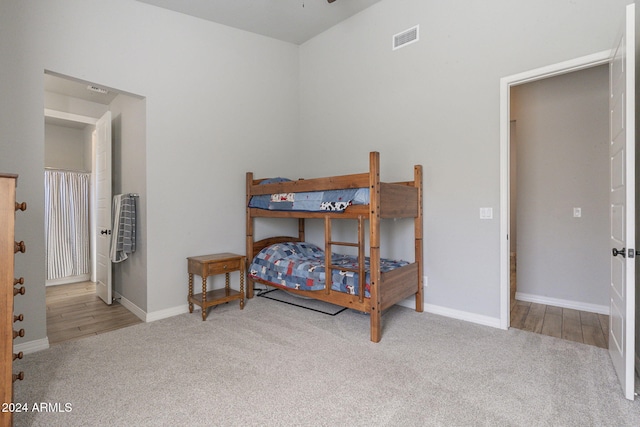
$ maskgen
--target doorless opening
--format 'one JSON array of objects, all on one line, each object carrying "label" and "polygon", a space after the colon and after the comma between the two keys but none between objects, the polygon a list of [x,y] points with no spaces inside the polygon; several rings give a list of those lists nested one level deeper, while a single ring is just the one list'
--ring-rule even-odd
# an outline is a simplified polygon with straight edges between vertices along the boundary
[{"label": "doorless opening", "polygon": [[500,205],[501,213],[500,227],[501,239],[500,273],[501,281],[501,305],[500,324],[502,329],[507,329],[510,324],[510,254],[512,250],[509,238],[510,217],[511,213],[510,204],[510,160],[511,100],[511,87],[523,84],[608,63],[610,56],[610,51],[605,51],[596,54],[515,75],[509,76],[501,79],[501,115],[500,120],[501,138],[500,159],[501,201]]},{"label": "doorless opening", "polygon": [[[44,74],[45,114],[68,121],[88,121],[94,129],[99,129],[99,120],[109,114],[112,118],[102,127],[111,133],[112,148],[107,150],[113,157],[112,179],[108,179],[110,189],[110,193],[135,193],[139,195],[137,206],[137,250],[134,263],[118,264],[107,270],[113,273],[112,296],[106,295],[108,301],[118,300],[120,308],[140,320],[146,321],[147,272],[146,252],[146,98],[132,93],[96,85],[87,81],[45,70]],[[80,161],[85,164],[85,168],[95,175],[97,168],[94,160],[97,130],[88,137],[88,143],[80,148],[82,152]],[[98,253],[96,233],[96,219],[93,218],[91,230],[92,236],[91,243],[94,247],[93,261],[98,260]],[[71,147],[59,153],[75,160],[79,153],[71,153]],[[98,269],[96,263],[91,266],[92,282],[98,282],[96,273]],[[111,196],[105,198],[105,211],[111,212]],[[90,213],[97,213],[96,201]],[[108,246],[106,251],[101,251],[109,258]],[[92,191],[92,197],[97,192]]]}]

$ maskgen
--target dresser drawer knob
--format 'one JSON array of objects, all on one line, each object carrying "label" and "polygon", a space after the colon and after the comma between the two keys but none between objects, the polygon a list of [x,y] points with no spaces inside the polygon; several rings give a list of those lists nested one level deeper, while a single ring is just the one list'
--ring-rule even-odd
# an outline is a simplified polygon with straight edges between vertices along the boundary
[{"label": "dresser drawer knob", "polygon": [[19,331],[13,331],[13,337],[14,339],[18,337],[24,337],[25,333],[24,329],[20,329]]},{"label": "dresser drawer knob", "polygon": [[24,253],[26,249],[24,241],[19,241],[21,242],[14,242],[14,253],[15,253],[19,252]]},{"label": "dresser drawer knob", "polygon": [[26,202],[18,203],[16,201],[15,205],[15,209],[16,211],[21,210],[19,211],[24,211],[27,209],[27,205]]},{"label": "dresser drawer knob", "polygon": [[22,314],[18,314],[20,315],[14,315],[14,323],[18,321],[23,321],[24,319],[24,315]]},{"label": "dresser drawer knob", "polygon": [[15,279],[14,277],[14,286],[18,284],[23,285],[24,283],[24,278],[22,277],[18,278],[20,279]]},{"label": "dresser drawer knob", "polygon": [[21,350],[20,352],[16,354],[17,353],[13,353],[13,360],[15,361],[17,359],[22,359],[23,357],[23,353]]},{"label": "dresser drawer knob", "polygon": [[21,371],[17,374],[13,374],[12,377],[12,381],[14,382],[20,380],[18,381],[22,381],[24,378],[24,373],[25,372]]},{"label": "dresser drawer knob", "polygon": [[18,295],[16,294],[24,295],[25,293],[25,287],[23,286],[17,289],[15,287],[13,291],[14,296]]}]

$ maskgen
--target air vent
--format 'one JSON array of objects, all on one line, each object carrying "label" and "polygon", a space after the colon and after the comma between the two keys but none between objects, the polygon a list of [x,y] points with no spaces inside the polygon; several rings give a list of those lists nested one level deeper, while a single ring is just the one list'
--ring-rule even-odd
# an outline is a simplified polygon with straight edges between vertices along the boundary
[{"label": "air vent", "polygon": [[107,94],[108,92],[109,91],[105,89],[94,85],[88,85],[87,88],[87,90],[102,94]]},{"label": "air vent", "polygon": [[419,41],[419,25],[416,26],[397,34],[393,36],[393,50],[398,49],[407,45]]}]

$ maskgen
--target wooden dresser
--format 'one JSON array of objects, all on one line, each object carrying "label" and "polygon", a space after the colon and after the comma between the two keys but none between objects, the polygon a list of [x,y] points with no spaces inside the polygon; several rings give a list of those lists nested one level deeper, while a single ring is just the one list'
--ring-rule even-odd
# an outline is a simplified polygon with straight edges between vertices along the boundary
[{"label": "wooden dresser", "polygon": [[19,336],[24,336],[24,329],[14,330],[15,323],[23,320],[22,314],[14,315],[14,297],[25,294],[24,278],[14,279],[14,253],[25,251],[25,244],[14,240],[15,211],[27,209],[25,203],[18,204],[15,200],[17,175],[5,174],[0,174],[0,326],[0,403],[2,407],[0,414],[0,426],[11,426],[13,422],[12,410],[13,382],[23,379],[23,372],[14,375],[12,365],[15,358],[22,358],[22,351],[18,354],[13,354],[13,340]]}]

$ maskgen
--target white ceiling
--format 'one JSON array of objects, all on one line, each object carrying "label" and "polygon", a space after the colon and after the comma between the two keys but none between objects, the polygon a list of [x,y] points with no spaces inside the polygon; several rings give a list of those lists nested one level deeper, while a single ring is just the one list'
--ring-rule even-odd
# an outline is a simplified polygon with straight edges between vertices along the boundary
[{"label": "white ceiling", "polygon": [[381,0],[336,0],[331,4],[326,0],[138,0],[138,1],[189,15],[299,45],[330,28],[340,22],[380,1]]}]

